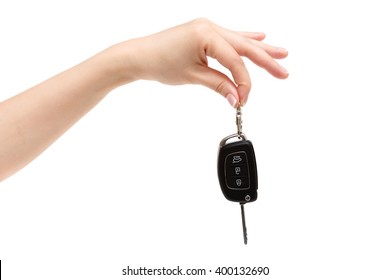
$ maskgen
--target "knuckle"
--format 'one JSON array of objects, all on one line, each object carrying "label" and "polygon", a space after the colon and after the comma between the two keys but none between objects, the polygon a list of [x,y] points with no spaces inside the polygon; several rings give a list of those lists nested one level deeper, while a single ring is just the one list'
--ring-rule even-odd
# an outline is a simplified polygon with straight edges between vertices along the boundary
[{"label": "knuckle", "polygon": [[252,85],[250,80],[246,80],[248,81],[243,81],[239,83],[239,86],[241,86],[245,88],[245,89],[249,91],[250,90]]},{"label": "knuckle", "polygon": [[230,70],[234,76],[239,77],[237,76],[243,77],[248,76],[248,72],[246,68],[245,64],[243,60],[240,56],[236,56],[231,58],[231,62],[232,68],[231,66]]},{"label": "knuckle", "polygon": [[207,19],[203,17],[201,17],[194,19],[192,22],[192,23],[197,24],[204,24],[209,25],[211,22]]},{"label": "knuckle", "polygon": [[192,35],[197,37],[198,38],[203,38],[209,35],[212,30],[212,25],[210,21],[204,18],[200,18],[193,20],[191,24]]},{"label": "knuckle", "polygon": [[231,60],[234,66],[237,70],[242,71],[243,68],[245,68],[245,64],[243,58],[238,55],[233,57],[232,56]]},{"label": "knuckle", "polygon": [[224,80],[223,79],[220,83],[219,82],[215,88],[215,91],[220,94],[223,95],[223,93],[227,90],[225,90],[227,86],[227,82]]}]

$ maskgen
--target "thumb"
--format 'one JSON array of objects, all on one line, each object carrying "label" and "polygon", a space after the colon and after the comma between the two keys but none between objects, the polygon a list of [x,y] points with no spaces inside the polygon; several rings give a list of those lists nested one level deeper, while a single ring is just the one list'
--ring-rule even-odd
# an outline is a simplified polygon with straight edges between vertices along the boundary
[{"label": "thumb", "polygon": [[237,108],[239,101],[239,97],[236,85],[230,80],[228,76],[212,68],[202,66],[199,70],[194,73],[195,77],[195,83],[205,86],[215,91],[225,97],[229,103],[233,108]]}]

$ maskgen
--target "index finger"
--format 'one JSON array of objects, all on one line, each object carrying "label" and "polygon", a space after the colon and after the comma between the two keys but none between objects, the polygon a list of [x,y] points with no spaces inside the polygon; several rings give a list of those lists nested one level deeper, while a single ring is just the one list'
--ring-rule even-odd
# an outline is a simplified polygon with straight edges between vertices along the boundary
[{"label": "index finger", "polygon": [[249,94],[251,86],[251,81],[248,72],[242,59],[235,49],[223,38],[217,33],[209,39],[209,43],[207,45],[205,49],[207,55],[211,57],[216,59],[219,63],[228,69],[231,73],[233,77],[234,81],[237,86],[237,92],[241,105],[245,104]]}]

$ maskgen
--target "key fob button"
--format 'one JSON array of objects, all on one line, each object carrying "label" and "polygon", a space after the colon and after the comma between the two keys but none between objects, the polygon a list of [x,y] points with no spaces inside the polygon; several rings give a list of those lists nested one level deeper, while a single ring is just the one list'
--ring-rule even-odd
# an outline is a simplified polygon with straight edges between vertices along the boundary
[{"label": "key fob button", "polygon": [[227,177],[226,179],[228,188],[235,189],[247,189],[249,188],[249,184],[248,179],[247,177]]},{"label": "key fob button", "polygon": [[249,177],[248,170],[248,169],[247,165],[239,165],[235,166],[227,166],[226,169],[226,177]]},{"label": "key fob button", "polygon": [[246,154],[244,151],[240,151],[231,154],[227,156],[226,160],[226,164],[231,166],[244,165],[242,164],[247,165],[247,159]]}]

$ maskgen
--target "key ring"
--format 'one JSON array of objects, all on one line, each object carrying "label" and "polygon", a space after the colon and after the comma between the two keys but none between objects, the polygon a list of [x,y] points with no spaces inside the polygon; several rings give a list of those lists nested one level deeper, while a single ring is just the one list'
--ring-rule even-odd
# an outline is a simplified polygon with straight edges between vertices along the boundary
[{"label": "key ring", "polygon": [[241,105],[239,104],[236,111],[236,120],[237,130],[238,138],[241,139],[242,131],[242,118]]}]

